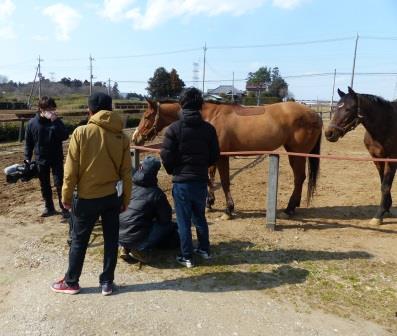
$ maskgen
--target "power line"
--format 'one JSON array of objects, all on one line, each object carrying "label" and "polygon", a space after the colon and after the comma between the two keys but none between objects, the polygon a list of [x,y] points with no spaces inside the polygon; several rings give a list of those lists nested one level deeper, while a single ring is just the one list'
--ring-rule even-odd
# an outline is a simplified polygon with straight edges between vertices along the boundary
[{"label": "power line", "polygon": [[170,51],[159,52],[155,53],[137,54],[132,55],[112,56],[107,56],[97,57],[97,59],[115,59],[132,58],[136,58],[147,57],[156,56],[169,55],[174,54],[185,53],[202,50],[202,48],[192,48],[190,49],[185,49]]},{"label": "power line", "polygon": [[[303,78],[318,77],[339,76],[351,76],[351,72],[326,72],[322,73],[301,74],[291,75],[287,75],[281,77],[285,79]],[[396,76],[397,72],[356,72],[355,75],[358,76]],[[119,83],[134,83],[138,84],[147,83],[147,80],[113,80]],[[234,82],[233,79],[208,79],[204,81],[207,83],[226,82]],[[247,78],[234,79],[235,83],[236,82],[240,82],[247,81]],[[198,80],[184,81],[187,83],[199,83],[203,80]]]},{"label": "power line", "polygon": [[316,44],[327,43],[343,41],[352,40],[356,38],[355,36],[353,37],[336,38],[330,39],[317,40],[307,41],[289,42],[285,43],[260,44],[256,45],[251,45],[229,46],[209,46],[208,49],[236,49],[255,48],[259,48],[280,47],[288,46],[303,45]]},{"label": "power line", "polygon": [[[223,46],[205,46],[206,50],[236,49],[263,48],[278,47],[316,44],[338,42],[343,41],[354,40],[356,36],[348,37],[325,39],[319,40],[301,41],[281,43],[250,45]],[[104,56],[96,57],[97,60],[116,59],[140,58],[145,57],[159,56],[186,53],[197,51],[202,51],[204,47],[198,47],[194,48],[182,49],[177,50],[149,53],[136,54],[128,55],[122,55]],[[64,58],[60,59],[54,59],[54,61],[62,62],[69,61],[76,61],[85,60],[85,58]]]},{"label": "power line", "polygon": [[360,38],[368,40],[397,40],[397,36],[381,37],[383,36],[361,36],[360,34]]}]

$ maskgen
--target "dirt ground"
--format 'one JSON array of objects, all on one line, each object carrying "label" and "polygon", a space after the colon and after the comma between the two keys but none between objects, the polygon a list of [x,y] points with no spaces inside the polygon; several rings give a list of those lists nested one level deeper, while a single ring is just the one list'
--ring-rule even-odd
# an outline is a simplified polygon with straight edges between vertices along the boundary
[{"label": "dirt ground", "polygon": [[[279,335],[397,335],[397,218],[387,218],[381,227],[368,225],[381,198],[378,175],[372,163],[322,160],[318,188],[311,206],[298,209],[296,217],[289,220],[278,220],[277,232],[268,232],[265,227],[265,213],[267,178],[267,157],[246,158],[240,157],[231,159],[232,192],[236,206],[235,219],[228,221],[220,219],[225,203],[222,191],[217,188],[215,210],[208,215],[214,258],[191,269],[180,268],[174,260],[177,251],[157,252],[158,258],[152,263],[139,268],[137,264],[128,264],[120,260],[116,272],[117,292],[112,297],[101,297],[97,283],[102,264],[101,231],[99,227],[95,229],[88,252],[80,284],[83,288],[81,295],[69,296],[51,293],[49,284],[66,271],[68,250],[66,243],[67,227],[60,216],[44,219],[38,217],[42,209],[38,181],[6,185],[4,174],[0,175],[0,335]],[[364,130],[360,127],[337,143],[332,144],[324,140],[322,144],[322,154],[369,156],[362,142]],[[279,182],[278,209],[284,208],[292,191],[292,174],[286,157],[282,157]],[[1,169],[22,160],[22,146],[15,144],[0,146]],[[171,178],[162,170],[159,179],[170,200]],[[393,198],[397,198],[397,190],[393,189]]]}]

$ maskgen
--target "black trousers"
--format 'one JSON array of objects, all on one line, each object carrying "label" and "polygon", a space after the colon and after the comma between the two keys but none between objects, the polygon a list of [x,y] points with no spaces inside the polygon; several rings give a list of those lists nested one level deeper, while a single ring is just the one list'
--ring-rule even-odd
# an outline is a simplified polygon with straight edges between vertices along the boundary
[{"label": "black trousers", "polygon": [[52,194],[51,182],[50,175],[52,169],[54,184],[56,188],[58,196],[58,202],[61,209],[63,210],[63,206],[61,200],[61,193],[63,181],[64,171],[63,166],[63,162],[59,162],[55,163],[48,163],[44,165],[38,165],[38,175],[41,189],[41,193],[45,203],[45,206],[51,210],[53,210],[54,206]]},{"label": "black trousers", "polygon": [[70,285],[74,285],[78,283],[83,267],[86,252],[89,240],[96,221],[101,217],[104,242],[103,272],[101,274],[99,280],[100,284],[111,283],[114,279],[114,274],[117,262],[118,248],[120,201],[116,194],[115,194],[95,199],[82,199],[74,196],[72,207],[72,221],[73,223],[71,236],[72,240],[69,253],[69,266],[65,276],[66,283]]}]

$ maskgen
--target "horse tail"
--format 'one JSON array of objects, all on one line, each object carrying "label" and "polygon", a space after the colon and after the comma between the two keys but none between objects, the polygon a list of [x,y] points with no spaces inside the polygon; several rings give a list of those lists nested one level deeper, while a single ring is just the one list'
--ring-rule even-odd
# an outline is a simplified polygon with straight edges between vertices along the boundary
[{"label": "horse tail", "polygon": [[[307,205],[309,206],[310,203],[316,189],[317,180],[320,167],[320,158],[313,157],[309,157],[308,160],[308,170],[309,176],[308,180],[307,197]],[[321,150],[321,144],[322,134],[320,133],[317,140],[315,145],[311,151],[310,154],[320,154]]]}]

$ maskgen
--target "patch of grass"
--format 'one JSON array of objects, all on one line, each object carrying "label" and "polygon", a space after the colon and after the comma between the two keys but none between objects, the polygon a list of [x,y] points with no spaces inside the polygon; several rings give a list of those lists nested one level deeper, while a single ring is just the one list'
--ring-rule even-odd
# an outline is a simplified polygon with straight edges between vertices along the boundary
[{"label": "patch of grass", "polygon": [[310,272],[306,282],[303,287],[297,290],[291,291],[287,289],[283,293],[286,297],[296,301],[303,301],[312,307],[319,308],[328,313],[333,313],[345,317],[352,317],[357,316],[366,320],[370,320],[385,326],[394,331],[397,331],[395,314],[397,307],[397,290],[395,286],[397,282],[397,265],[393,263],[382,264],[375,260],[348,260],[332,260],[325,262],[304,262],[300,264]]}]

